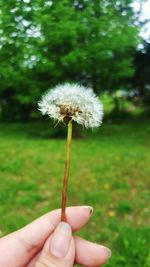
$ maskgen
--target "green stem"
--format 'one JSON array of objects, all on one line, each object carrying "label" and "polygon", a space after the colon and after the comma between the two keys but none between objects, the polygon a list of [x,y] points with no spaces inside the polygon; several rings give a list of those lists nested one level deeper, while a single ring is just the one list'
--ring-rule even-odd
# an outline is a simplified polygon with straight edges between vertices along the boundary
[{"label": "green stem", "polygon": [[61,221],[67,222],[65,221],[67,221],[66,216],[66,208],[67,194],[68,180],[69,176],[70,160],[71,143],[72,139],[72,121],[70,120],[68,124],[68,128],[67,141],[66,152],[66,156],[65,169],[63,183],[62,195],[61,208]]}]

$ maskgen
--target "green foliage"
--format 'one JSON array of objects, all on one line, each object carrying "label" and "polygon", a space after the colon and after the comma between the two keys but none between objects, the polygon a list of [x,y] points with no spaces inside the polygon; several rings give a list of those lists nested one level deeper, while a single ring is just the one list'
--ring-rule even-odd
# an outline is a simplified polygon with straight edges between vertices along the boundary
[{"label": "green foliage", "polygon": [[116,211],[117,209],[117,212],[121,214],[130,213],[132,212],[132,207],[130,203],[127,202],[129,201],[119,201],[117,204]]},{"label": "green foliage", "polygon": [[[136,119],[130,122],[116,124],[106,123],[102,125],[100,129],[91,134],[91,131],[85,132],[84,139],[73,140],[72,147],[71,164],[68,197],[68,206],[73,205],[92,205],[94,208],[94,212],[88,225],[81,231],[80,235],[95,242],[107,245],[112,249],[112,256],[106,266],[117,267],[115,266],[135,267],[149,267],[150,262],[149,241],[150,237],[149,220],[149,209],[148,205],[150,198],[149,189],[150,165],[150,155],[147,149],[149,145],[150,125],[149,120],[142,120]],[[48,120],[40,124],[35,123],[17,124],[0,124],[0,131],[0,229],[3,235],[22,226],[44,213],[60,206],[60,198],[64,168],[65,139],[57,139],[51,138],[52,132]]]},{"label": "green foliage", "polygon": [[124,79],[133,74],[132,61],[132,53],[136,46],[138,41],[137,35],[138,31],[137,27],[133,22],[134,15],[130,5],[134,1],[107,1],[109,2],[95,0],[91,1],[84,0],[76,1],[72,0],[50,1],[39,0],[35,1],[1,0],[0,8],[1,12],[0,30],[1,34],[0,45],[0,56],[1,60],[0,73],[1,77],[0,82],[0,95],[1,99],[0,108],[0,116],[2,119],[9,120],[15,119],[20,120],[27,120],[35,107],[37,101],[44,90],[59,82],[68,81],[77,81],[91,85],[97,93],[103,90],[113,90],[121,85]]},{"label": "green foliage", "polygon": [[115,254],[112,258],[108,264],[106,264],[107,267],[112,266],[123,266],[128,267],[141,266],[148,267],[150,264],[150,252],[149,247],[150,233],[149,228],[144,227],[142,230],[142,228],[138,228],[134,229],[127,227],[120,227],[119,231],[118,232],[118,236],[114,242],[114,248]]}]

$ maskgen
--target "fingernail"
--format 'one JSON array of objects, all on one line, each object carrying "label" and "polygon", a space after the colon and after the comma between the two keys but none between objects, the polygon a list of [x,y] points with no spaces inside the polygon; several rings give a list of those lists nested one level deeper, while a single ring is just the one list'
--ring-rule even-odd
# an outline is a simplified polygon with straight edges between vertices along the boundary
[{"label": "fingernail", "polygon": [[72,231],[70,226],[69,224],[64,222],[60,222],[55,230],[51,241],[50,248],[51,253],[55,256],[61,258],[65,257],[69,249],[69,247],[72,235]]},{"label": "fingernail", "polygon": [[99,246],[102,248],[100,249],[104,249],[103,250],[106,254],[107,258],[110,258],[112,254],[111,250],[108,248],[104,246]]},{"label": "fingernail", "polygon": [[84,206],[82,207],[88,210],[89,210],[89,211],[92,216],[93,211],[93,207],[89,206]]}]

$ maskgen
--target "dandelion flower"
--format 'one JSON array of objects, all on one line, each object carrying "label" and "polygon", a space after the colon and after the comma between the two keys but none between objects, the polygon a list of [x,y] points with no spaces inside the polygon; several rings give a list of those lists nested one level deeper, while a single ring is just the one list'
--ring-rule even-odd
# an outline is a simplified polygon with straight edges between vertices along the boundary
[{"label": "dandelion flower", "polygon": [[102,105],[100,101],[96,96],[92,90],[81,85],[73,84],[66,83],[66,84],[57,86],[53,89],[49,90],[42,98],[42,99],[39,103],[39,109],[43,115],[47,115],[51,118],[58,121],[58,122],[63,121],[69,121],[70,119],[88,128],[93,128],[98,127],[102,123],[103,111]]},{"label": "dandelion flower", "polygon": [[66,158],[65,169],[63,183],[62,195],[61,210],[61,221],[67,221],[66,216],[66,208],[67,188],[69,175],[70,161],[70,154],[72,135],[72,121],[73,121],[88,128],[94,128],[100,126],[102,122],[103,112],[102,104],[98,98],[91,89],[77,84],[73,84],[66,83],[66,84],[57,86],[53,89],[49,90],[42,98],[38,104],[39,108],[43,115],[47,115],[55,120],[59,122],[65,122],[68,127],[67,141]]}]

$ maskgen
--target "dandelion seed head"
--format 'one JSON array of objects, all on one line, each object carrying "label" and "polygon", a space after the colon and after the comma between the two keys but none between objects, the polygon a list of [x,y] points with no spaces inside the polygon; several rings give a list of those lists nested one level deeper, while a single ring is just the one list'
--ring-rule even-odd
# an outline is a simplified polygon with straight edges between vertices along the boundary
[{"label": "dandelion seed head", "polygon": [[93,128],[98,127],[102,123],[103,113],[103,108],[101,103],[98,97],[94,93],[92,89],[84,87],[84,86],[76,84],[71,84],[67,83],[62,85],[58,85],[54,88],[50,90],[43,96],[41,100],[38,104],[39,108],[43,115],[47,115],[55,120],[60,121],[64,121],[72,119],[72,120],[88,128]]}]

